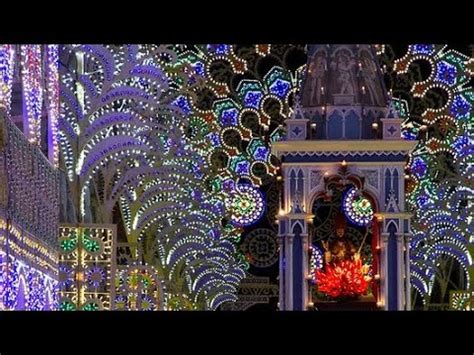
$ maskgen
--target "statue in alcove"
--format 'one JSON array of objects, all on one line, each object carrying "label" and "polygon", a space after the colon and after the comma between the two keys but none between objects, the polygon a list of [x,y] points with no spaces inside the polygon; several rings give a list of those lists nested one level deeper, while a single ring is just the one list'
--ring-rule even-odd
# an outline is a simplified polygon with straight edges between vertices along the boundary
[{"label": "statue in alcove", "polygon": [[327,67],[327,63],[325,53],[318,53],[310,64],[309,67],[309,73],[311,81],[310,105],[320,104],[322,103],[321,99],[321,95],[323,90],[323,82],[325,74]]},{"label": "statue in alcove", "polygon": [[353,68],[355,64],[353,59],[350,56],[349,52],[345,51],[341,51],[337,53],[335,60],[331,64],[332,67],[336,72],[337,77],[336,82],[338,83],[339,93],[340,94],[354,95],[354,91],[352,75]]},{"label": "statue in alcove", "polygon": [[360,258],[360,254],[358,253],[356,248],[352,241],[347,237],[346,232],[347,223],[345,218],[343,214],[339,213],[336,217],[335,222],[335,237],[330,241],[321,241],[325,251],[324,256],[324,260],[326,264],[344,261],[345,260],[357,260]]},{"label": "statue in alcove", "polygon": [[321,242],[324,249],[324,263],[322,268],[316,272],[317,285],[319,292],[333,300],[355,300],[368,293],[370,283],[372,279],[370,263],[366,255],[362,257],[361,252],[370,229],[366,228],[365,234],[361,241],[356,245],[353,238],[349,235],[345,214],[339,213],[335,216],[334,231],[328,239]]}]

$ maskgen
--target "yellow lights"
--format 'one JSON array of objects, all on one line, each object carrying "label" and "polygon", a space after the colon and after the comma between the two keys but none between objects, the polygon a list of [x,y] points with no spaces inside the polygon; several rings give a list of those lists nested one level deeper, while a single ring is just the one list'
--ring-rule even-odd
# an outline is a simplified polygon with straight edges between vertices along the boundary
[{"label": "yellow lights", "polygon": [[316,129],[316,125],[317,127],[316,123],[311,123],[311,127],[312,129]]},{"label": "yellow lights", "polygon": [[347,163],[346,160],[344,160],[341,162],[341,166],[345,167],[346,165],[347,167]]},{"label": "yellow lights", "polygon": [[374,277],[375,280],[380,280],[380,274],[375,274]]},{"label": "yellow lights", "polygon": [[282,181],[283,179],[283,177],[279,175],[276,177],[277,181]]},{"label": "yellow lights", "polygon": [[384,302],[383,301],[379,301],[376,303],[377,307],[383,308],[382,307],[384,306]]},{"label": "yellow lights", "polygon": [[314,306],[314,302],[308,302],[308,306],[309,308],[313,308]]},{"label": "yellow lights", "polygon": [[377,128],[379,127],[377,122],[373,122],[375,123],[372,123],[372,128],[375,130],[379,129]]},{"label": "yellow lights", "polygon": [[383,217],[380,215],[377,216],[377,221],[380,222],[384,221],[383,220]]},{"label": "yellow lights", "polygon": [[76,281],[78,282],[82,282],[80,283],[84,282],[84,272],[82,271],[80,271],[76,273]]},{"label": "yellow lights", "polygon": [[282,217],[285,216],[285,211],[282,209],[280,209],[278,213],[278,216]]},{"label": "yellow lights", "polygon": [[329,172],[327,171],[325,171],[324,173],[324,177],[325,175],[326,177],[329,176]]}]

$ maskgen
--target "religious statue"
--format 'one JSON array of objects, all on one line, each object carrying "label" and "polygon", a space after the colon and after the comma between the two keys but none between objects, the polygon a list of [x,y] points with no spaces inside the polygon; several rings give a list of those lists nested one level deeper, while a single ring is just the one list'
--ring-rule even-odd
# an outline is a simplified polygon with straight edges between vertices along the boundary
[{"label": "religious statue", "polygon": [[369,93],[370,99],[371,104],[376,104],[383,105],[383,102],[379,102],[379,98],[376,86],[377,74],[377,69],[374,63],[371,59],[368,54],[363,52],[360,59],[361,59],[360,65],[361,69],[361,74],[362,80]]},{"label": "religious statue", "polygon": [[360,256],[360,252],[349,239],[346,234],[346,221],[344,215],[338,213],[335,223],[335,238],[330,242],[326,241],[322,243],[325,250],[324,255],[324,267],[316,272],[316,277],[318,285],[318,291],[333,299],[344,300],[354,300],[367,293],[371,277],[369,274],[370,268],[369,264],[363,264]]},{"label": "religious statue", "polygon": [[321,103],[321,96],[323,89],[323,80],[327,66],[327,62],[324,53],[318,53],[313,61],[311,61],[309,68],[309,72],[311,80],[311,84],[310,103],[312,105]]},{"label": "religious statue", "polygon": [[324,260],[326,264],[327,264],[349,260],[360,260],[360,255],[355,246],[348,238],[346,231],[346,226],[347,222],[343,214],[337,214],[335,222],[335,238],[331,242],[323,241],[322,244],[325,250],[324,256]]},{"label": "religious statue", "polygon": [[339,51],[335,59],[331,64],[331,67],[336,71],[337,75],[336,82],[338,83],[339,93],[340,94],[354,95],[354,89],[352,79],[352,70],[354,63],[353,59],[351,59],[349,53],[343,51]]}]

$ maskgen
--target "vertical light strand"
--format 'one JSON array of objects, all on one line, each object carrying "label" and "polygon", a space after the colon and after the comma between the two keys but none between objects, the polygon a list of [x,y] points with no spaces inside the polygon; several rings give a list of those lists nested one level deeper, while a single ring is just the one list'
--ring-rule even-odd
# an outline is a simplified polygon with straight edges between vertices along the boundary
[{"label": "vertical light strand", "polygon": [[0,45],[0,107],[5,108],[7,116],[10,116],[11,99],[14,69],[14,46],[9,44]]},{"label": "vertical light strand", "polygon": [[46,79],[47,91],[48,117],[48,158],[55,167],[58,167],[59,160],[58,139],[58,123],[60,106],[59,97],[59,45],[46,45],[47,53],[47,81]]},{"label": "vertical light strand", "polygon": [[40,146],[41,140],[41,122],[43,99],[42,74],[41,49],[41,45],[21,45],[21,68],[23,91],[23,104],[24,110],[23,114],[24,120],[24,132],[30,143]]}]

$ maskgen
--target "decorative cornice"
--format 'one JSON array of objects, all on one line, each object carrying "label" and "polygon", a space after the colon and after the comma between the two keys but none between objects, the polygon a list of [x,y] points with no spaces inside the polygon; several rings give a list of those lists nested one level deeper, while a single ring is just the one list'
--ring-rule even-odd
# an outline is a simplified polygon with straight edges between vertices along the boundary
[{"label": "decorative cornice", "polygon": [[326,156],[338,154],[356,155],[379,154],[377,155],[398,154],[401,152],[406,153],[410,152],[416,145],[418,141],[396,140],[302,140],[300,141],[282,141],[273,143],[272,148],[272,153],[279,157],[292,154],[305,155],[321,155]]},{"label": "decorative cornice", "polygon": [[277,218],[279,220],[291,220],[306,220],[314,218],[315,215],[311,214],[303,213],[287,213],[289,214],[282,215],[278,215]]},{"label": "decorative cornice", "polygon": [[384,219],[393,219],[391,218],[398,219],[396,218],[403,219],[409,219],[413,216],[412,213],[406,212],[399,212],[395,213],[389,212],[378,212],[374,214],[377,217],[381,217]]}]

